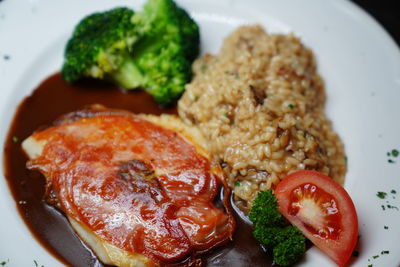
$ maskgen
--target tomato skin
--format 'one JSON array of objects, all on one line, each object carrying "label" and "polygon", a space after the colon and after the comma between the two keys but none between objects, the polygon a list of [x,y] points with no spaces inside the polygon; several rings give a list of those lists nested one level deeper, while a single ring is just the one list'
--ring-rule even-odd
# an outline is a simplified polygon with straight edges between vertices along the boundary
[{"label": "tomato skin", "polygon": [[[331,178],[318,172],[309,170],[302,170],[291,174],[284,178],[277,186],[274,192],[278,200],[280,212],[294,225],[300,229],[306,237],[333,260],[338,266],[344,266],[351,256],[357,241],[358,231],[358,221],[355,207],[350,197],[343,187],[338,184]],[[334,226],[336,235],[324,237],[309,230],[314,227],[318,229],[322,222]],[[318,197],[326,199],[331,196],[332,201],[337,209],[334,218],[331,213],[323,208],[318,201]],[[297,202],[300,198],[300,203],[309,203],[311,198],[311,208],[312,212],[310,217],[314,217],[315,213],[319,219],[317,225],[313,225],[313,220],[307,221],[307,213],[310,208],[301,205]],[[306,191],[306,185],[315,186],[312,194],[306,192],[302,194],[297,194],[301,197],[297,200],[293,197],[299,189]],[[297,214],[292,207],[296,207],[299,211]],[[307,198],[306,202],[301,201]],[[304,212],[300,211],[304,208]]]}]

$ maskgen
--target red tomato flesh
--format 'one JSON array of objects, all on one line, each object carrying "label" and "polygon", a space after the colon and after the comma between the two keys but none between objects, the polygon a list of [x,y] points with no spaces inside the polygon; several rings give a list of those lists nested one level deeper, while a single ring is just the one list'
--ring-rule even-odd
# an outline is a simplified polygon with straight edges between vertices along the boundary
[{"label": "red tomato flesh", "polygon": [[291,223],[299,228],[307,238],[332,259],[338,266],[344,266],[351,256],[357,241],[358,229],[358,221],[356,211],[353,203],[350,197],[343,187],[338,184],[332,179],[325,175],[315,171],[304,170],[290,174],[279,183],[274,192],[279,202],[279,210]]}]

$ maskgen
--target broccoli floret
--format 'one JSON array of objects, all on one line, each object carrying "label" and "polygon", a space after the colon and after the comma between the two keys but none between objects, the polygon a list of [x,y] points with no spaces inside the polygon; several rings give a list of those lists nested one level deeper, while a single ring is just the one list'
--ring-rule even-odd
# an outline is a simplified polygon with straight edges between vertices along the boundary
[{"label": "broccoli floret", "polygon": [[284,225],[284,220],[282,214],[278,210],[278,204],[277,200],[275,196],[270,189],[266,191],[259,192],[256,198],[253,202],[249,215],[249,218],[254,224],[270,226],[277,226],[279,227]]},{"label": "broccoli floret", "polygon": [[139,33],[146,36],[146,39],[151,39],[151,41],[145,40],[144,43],[151,43],[155,46],[164,46],[167,42],[171,41],[178,44],[185,57],[191,61],[197,57],[199,52],[199,45],[200,41],[199,28],[195,21],[191,18],[185,10],[177,6],[175,2],[171,0],[148,0],[144,6],[142,12],[136,13],[133,18],[133,22],[137,27]]},{"label": "broccoli floret", "polygon": [[262,244],[264,248],[268,250],[272,250],[281,240],[281,238],[280,240],[282,228],[280,227],[263,227],[258,225],[258,227],[255,227],[253,233],[254,237]]},{"label": "broccoli floret", "polygon": [[75,28],[72,38],[68,41],[65,52],[65,59],[62,71],[62,75],[65,80],[72,83],[83,77],[90,77],[102,79],[110,79],[125,88],[132,88],[141,85],[141,76],[131,57],[129,52],[131,47],[136,40],[131,21],[134,11],[127,8],[116,8],[114,9],[100,13],[95,13],[84,18]]},{"label": "broccoli floret", "polygon": [[199,30],[198,26],[183,9],[179,8],[172,0],[148,0],[144,7],[142,12],[136,13],[133,17],[133,23],[138,31],[138,35],[142,36],[138,43],[134,45],[133,50],[134,57],[137,59],[137,65],[144,75],[144,86],[155,98],[159,103],[169,103],[171,98],[176,99],[183,93],[185,84],[189,82],[191,77],[191,63],[197,56],[199,52]]},{"label": "broccoli floret", "polygon": [[259,192],[251,208],[249,215],[250,220],[254,223],[254,228],[253,235],[267,250],[271,250],[273,254],[273,258],[275,263],[281,266],[289,266],[299,261],[305,252],[305,238],[300,231],[294,226],[286,226],[284,218],[278,210],[278,202],[271,190]]},{"label": "broccoli floret", "polygon": [[199,52],[199,27],[182,8],[178,7],[172,0],[148,0],[144,7],[142,12],[136,13],[128,8],[118,8],[108,11],[91,15],[83,19],[77,26],[71,39],[67,45],[65,53],[65,61],[62,72],[63,77],[69,82],[74,82],[83,77],[90,77],[111,80],[120,86],[126,89],[142,88],[146,90],[160,103],[166,105],[172,103],[183,93],[185,84],[189,82],[191,77],[191,64]]},{"label": "broccoli floret", "polygon": [[302,233],[294,226],[287,226],[280,234],[278,239],[280,240],[273,249],[273,258],[275,263],[281,266],[289,266],[294,264],[300,260],[304,254],[306,249],[305,242],[306,240]]}]

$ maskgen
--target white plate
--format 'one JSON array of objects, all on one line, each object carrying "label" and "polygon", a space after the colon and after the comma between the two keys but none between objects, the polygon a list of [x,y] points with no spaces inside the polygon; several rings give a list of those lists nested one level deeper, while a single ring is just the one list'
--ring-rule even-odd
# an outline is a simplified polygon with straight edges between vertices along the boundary
[{"label": "white plate", "polygon": [[[352,262],[354,266],[398,266],[400,262],[400,248],[398,241],[400,234],[400,211],[393,209],[383,211],[381,205],[387,202],[376,197],[377,191],[389,191],[394,188],[398,193],[396,199],[389,198],[390,204],[400,206],[400,185],[399,180],[400,158],[395,159],[396,163],[388,163],[386,152],[394,148],[400,148],[400,125],[397,116],[400,97],[400,53],[392,39],[371,17],[348,1],[342,0],[333,1],[313,0],[296,1],[286,0],[273,1],[239,0],[181,0],[180,4],[189,10],[201,27],[203,51],[217,52],[224,37],[238,25],[246,23],[260,23],[270,32],[291,32],[300,37],[305,44],[313,49],[317,57],[320,72],[325,79],[328,98],[326,110],[336,129],[344,141],[348,158],[348,170],[345,187],[353,198],[358,212],[361,238],[360,256]],[[117,6],[125,5],[138,9],[144,1],[72,0],[15,0],[0,2],[0,140],[2,145],[17,104],[46,77],[59,69],[62,61],[63,47],[74,26],[84,15]],[[34,266],[33,260],[44,266],[61,266],[52,256],[34,240],[16,210],[16,205],[1,171],[0,184],[0,262],[9,259],[7,266]],[[332,262],[315,248],[311,248],[301,266],[335,266]],[[381,250],[389,250],[390,254],[380,255]],[[379,253],[379,259],[371,258]],[[11,56],[9,60],[4,59],[5,55]]]}]

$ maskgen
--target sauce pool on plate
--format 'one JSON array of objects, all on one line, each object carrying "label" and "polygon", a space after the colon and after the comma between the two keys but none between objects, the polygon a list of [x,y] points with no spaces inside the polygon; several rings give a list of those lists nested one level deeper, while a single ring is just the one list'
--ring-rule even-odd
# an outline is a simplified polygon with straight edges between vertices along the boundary
[{"label": "sauce pool on plate", "polygon": [[[161,108],[148,93],[139,90],[124,92],[112,85],[91,80],[84,81],[76,85],[71,85],[65,82],[59,73],[51,76],[36,88],[32,94],[23,100],[17,110],[10,128],[5,146],[5,175],[17,204],[19,212],[34,236],[47,250],[64,264],[75,266],[104,266],[76,235],[63,214],[44,202],[45,186],[45,179],[39,172],[27,170],[25,166],[27,159],[20,146],[22,141],[39,128],[51,125],[54,120],[66,113],[94,104],[100,104],[110,108],[124,109],[136,113],[154,114],[158,115],[162,113],[177,114],[175,107]],[[271,265],[271,261],[251,234],[252,228],[241,214],[235,213],[237,227],[232,241],[203,255],[197,257],[202,258],[202,266],[243,266],[244,264],[254,266],[266,266]],[[190,261],[186,261],[177,265],[187,265]]]}]

